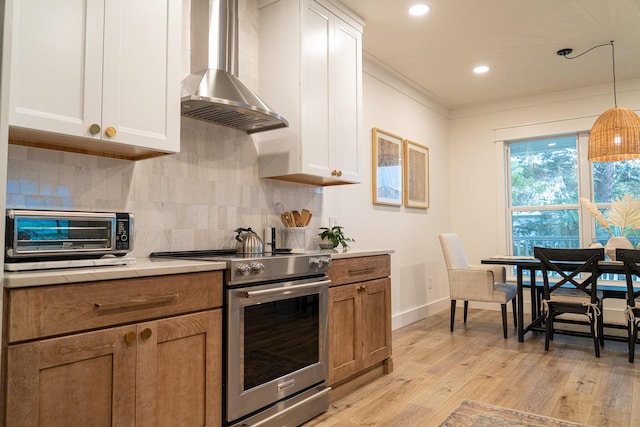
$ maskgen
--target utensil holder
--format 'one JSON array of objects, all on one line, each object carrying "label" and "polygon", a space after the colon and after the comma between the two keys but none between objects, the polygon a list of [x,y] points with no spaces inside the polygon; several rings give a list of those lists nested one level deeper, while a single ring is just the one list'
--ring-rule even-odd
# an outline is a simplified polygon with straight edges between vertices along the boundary
[{"label": "utensil holder", "polygon": [[306,249],[306,227],[287,227],[283,229],[284,238],[283,236],[283,248],[289,248],[293,251],[302,252]]}]

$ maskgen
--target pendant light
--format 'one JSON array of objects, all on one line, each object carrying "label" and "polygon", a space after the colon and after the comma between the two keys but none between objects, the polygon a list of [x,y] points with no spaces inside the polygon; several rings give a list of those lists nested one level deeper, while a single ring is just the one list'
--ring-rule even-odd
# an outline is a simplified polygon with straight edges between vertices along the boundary
[{"label": "pendant light", "polygon": [[591,128],[588,146],[588,160],[595,162],[610,162],[640,158],[640,118],[636,113],[629,109],[617,106],[615,66],[615,56],[614,41],[595,46],[574,57],[567,57],[573,49],[560,49],[557,54],[568,59],[574,59],[596,48],[610,45],[612,53],[614,100],[614,108],[609,109],[600,115]]}]

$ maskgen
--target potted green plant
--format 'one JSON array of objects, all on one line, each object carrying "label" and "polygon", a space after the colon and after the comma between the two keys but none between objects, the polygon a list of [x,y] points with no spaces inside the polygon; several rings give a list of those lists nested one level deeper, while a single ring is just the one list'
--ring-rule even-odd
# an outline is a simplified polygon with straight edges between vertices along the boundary
[{"label": "potted green plant", "polygon": [[343,227],[339,226],[334,226],[330,228],[326,227],[322,227],[318,228],[323,231],[317,235],[322,239],[322,243],[320,244],[321,248],[336,248],[339,244],[345,249],[349,248],[349,244],[346,242],[355,242],[355,240],[345,236],[343,231]]}]

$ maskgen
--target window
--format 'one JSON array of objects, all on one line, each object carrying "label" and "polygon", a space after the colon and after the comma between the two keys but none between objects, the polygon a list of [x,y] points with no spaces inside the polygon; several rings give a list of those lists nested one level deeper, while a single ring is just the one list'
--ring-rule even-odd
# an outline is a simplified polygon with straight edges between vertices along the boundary
[{"label": "window", "polygon": [[[568,248],[586,247],[595,242],[605,244],[609,237],[608,231],[597,225],[594,219],[579,205],[581,196],[594,201],[601,210],[606,210],[613,199],[627,192],[640,197],[640,160],[598,163],[587,162],[587,150],[588,136],[584,134],[571,134],[562,136],[510,141],[505,143],[507,170],[507,189],[508,193],[507,216],[509,242],[513,255],[533,255],[533,246]],[[634,245],[640,245],[640,231],[635,231],[629,237]]]}]

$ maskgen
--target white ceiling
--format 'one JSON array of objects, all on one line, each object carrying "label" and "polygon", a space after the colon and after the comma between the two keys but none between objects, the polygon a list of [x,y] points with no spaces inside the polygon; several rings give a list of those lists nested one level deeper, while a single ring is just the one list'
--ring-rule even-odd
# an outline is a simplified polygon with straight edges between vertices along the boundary
[{"label": "white ceiling", "polygon": [[[519,96],[543,93],[560,89],[613,81],[610,46],[600,47],[576,59],[568,60],[556,54],[557,50],[567,47],[573,48],[573,56],[599,44],[615,41],[616,81],[640,76],[640,0],[341,0],[341,2],[365,20],[363,47],[365,54],[389,66],[450,108],[466,106]],[[409,6],[421,1],[431,6],[430,13],[421,17],[410,17],[407,12]],[[487,74],[477,75],[472,72],[473,66],[486,64],[492,68]]]}]

